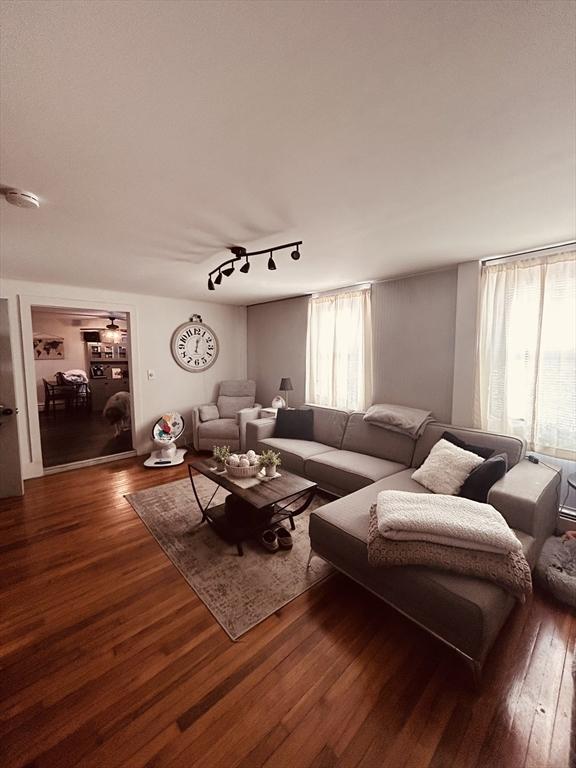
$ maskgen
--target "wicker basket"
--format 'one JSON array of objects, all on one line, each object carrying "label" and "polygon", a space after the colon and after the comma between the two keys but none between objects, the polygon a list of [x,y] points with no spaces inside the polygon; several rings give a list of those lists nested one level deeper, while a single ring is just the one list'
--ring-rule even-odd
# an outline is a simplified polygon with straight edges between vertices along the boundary
[{"label": "wicker basket", "polygon": [[240,478],[247,478],[254,477],[260,472],[261,468],[258,464],[251,466],[247,467],[243,467],[231,466],[226,461],[225,465],[226,471],[231,477]]}]

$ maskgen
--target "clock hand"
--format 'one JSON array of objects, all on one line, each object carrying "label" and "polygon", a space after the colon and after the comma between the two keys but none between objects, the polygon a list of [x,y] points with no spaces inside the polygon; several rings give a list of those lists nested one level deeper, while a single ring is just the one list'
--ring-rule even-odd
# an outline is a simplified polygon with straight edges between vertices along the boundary
[{"label": "clock hand", "polygon": [[196,340],[195,354],[198,354],[198,351],[199,339]]}]

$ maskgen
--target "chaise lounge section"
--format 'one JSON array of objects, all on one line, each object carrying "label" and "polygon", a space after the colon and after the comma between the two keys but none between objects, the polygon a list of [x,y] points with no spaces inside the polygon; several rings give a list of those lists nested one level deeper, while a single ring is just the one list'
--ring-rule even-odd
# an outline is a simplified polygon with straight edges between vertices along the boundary
[{"label": "chaise lounge section", "polygon": [[257,451],[271,447],[280,452],[284,466],[317,482],[320,488],[340,497],[312,512],[310,518],[310,538],[313,551],[459,653],[471,667],[477,679],[488,654],[515,603],[511,595],[492,582],[424,567],[409,566],[388,568],[369,567],[367,556],[369,510],[381,490],[398,490],[429,494],[428,490],[410,477],[426,458],[434,444],[448,431],[468,443],[491,448],[507,456],[509,471],[490,490],[488,500],[504,517],[519,539],[532,569],[545,539],[554,532],[558,509],[559,473],[541,464],[536,465],[524,460],[524,445],[520,439],[436,423],[429,423],[419,439],[366,423],[362,414],[312,407],[314,412],[314,441],[273,438],[275,423],[273,419],[258,420],[247,424],[247,445]]}]

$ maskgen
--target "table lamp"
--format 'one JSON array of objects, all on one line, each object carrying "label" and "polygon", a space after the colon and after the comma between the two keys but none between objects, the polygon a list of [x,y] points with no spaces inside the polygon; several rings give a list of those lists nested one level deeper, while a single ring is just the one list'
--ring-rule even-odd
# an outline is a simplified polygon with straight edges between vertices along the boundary
[{"label": "table lamp", "polygon": [[280,383],[279,390],[284,392],[284,397],[286,404],[286,408],[288,407],[288,403],[287,392],[289,391],[293,391],[293,387],[290,377],[286,378],[282,378]]}]

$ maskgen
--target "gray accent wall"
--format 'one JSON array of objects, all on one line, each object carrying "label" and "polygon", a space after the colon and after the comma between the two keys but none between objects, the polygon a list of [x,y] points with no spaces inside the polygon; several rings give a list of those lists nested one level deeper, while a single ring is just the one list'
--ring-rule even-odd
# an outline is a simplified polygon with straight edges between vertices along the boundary
[{"label": "gray accent wall", "polygon": [[[451,422],[454,373],[455,330],[458,272],[457,267],[374,284],[372,288],[374,365],[374,402],[386,402],[430,409],[438,420]],[[291,376],[295,390],[290,396],[290,405],[299,405],[305,401],[306,338],[307,326],[307,297],[250,306],[247,313],[248,355],[248,376],[257,381],[257,401],[267,406],[278,392],[278,384],[283,376]]]},{"label": "gray accent wall", "polygon": [[257,402],[269,407],[272,400],[279,392],[278,388],[281,378],[290,376],[294,389],[288,396],[290,406],[304,404],[305,396],[306,347],[308,300],[307,296],[291,299],[250,306],[247,312],[247,365],[248,377],[255,380],[257,385],[256,394]]},{"label": "gray accent wall", "polygon": [[429,409],[439,421],[451,422],[452,411],[457,285],[458,272],[455,268],[374,284],[372,290],[374,366],[374,402],[391,403]]}]

